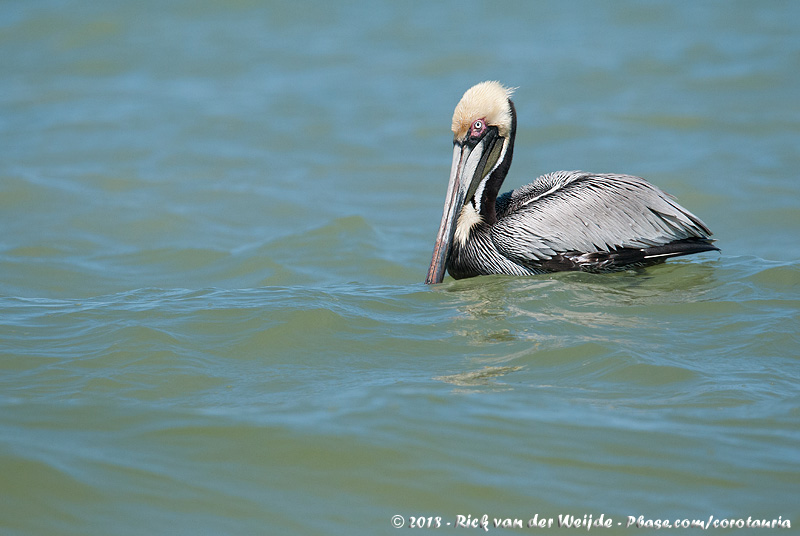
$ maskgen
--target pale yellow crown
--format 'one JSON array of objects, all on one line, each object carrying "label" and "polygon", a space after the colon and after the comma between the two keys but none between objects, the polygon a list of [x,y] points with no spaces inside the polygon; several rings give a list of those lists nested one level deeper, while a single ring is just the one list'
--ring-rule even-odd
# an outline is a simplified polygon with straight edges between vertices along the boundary
[{"label": "pale yellow crown", "polygon": [[484,119],[486,124],[497,127],[500,135],[507,138],[511,128],[511,109],[509,101],[514,89],[506,87],[495,81],[485,81],[472,87],[465,92],[455,109],[452,121],[452,129],[456,139],[461,140],[465,139],[473,122],[477,119]]}]

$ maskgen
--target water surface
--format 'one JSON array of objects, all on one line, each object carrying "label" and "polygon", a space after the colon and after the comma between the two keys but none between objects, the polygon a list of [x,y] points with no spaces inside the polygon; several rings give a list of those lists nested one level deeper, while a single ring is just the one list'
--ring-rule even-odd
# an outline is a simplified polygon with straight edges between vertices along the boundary
[{"label": "water surface", "polygon": [[[800,246],[800,152],[800,36],[795,3],[467,3],[173,2],[8,1],[0,9],[0,347],[0,525],[4,534],[393,534],[392,515],[436,517],[454,525],[458,515],[520,518],[594,515],[615,520],[608,533],[625,533],[628,516],[656,519],[787,519],[800,524]],[[606,275],[562,274],[525,278],[489,277],[422,285],[441,211],[451,154],[450,113],[465,89],[486,78],[517,87],[518,140],[507,189],[559,168],[622,172],[646,177],[674,195],[713,229],[722,253],[683,258],[645,270]]]}]

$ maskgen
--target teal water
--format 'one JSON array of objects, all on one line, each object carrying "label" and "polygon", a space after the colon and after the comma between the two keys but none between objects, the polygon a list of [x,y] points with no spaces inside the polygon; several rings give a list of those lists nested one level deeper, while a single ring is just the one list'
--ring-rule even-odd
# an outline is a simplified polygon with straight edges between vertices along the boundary
[{"label": "teal water", "polygon": [[[11,535],[206,534],[393,534],[392,517],[441,519],[442,532],[453,532],[459,516],[521,519],[603,515],[614,523],[602,533],[636,533],[627,519],[778,519],[800,525],[800,107],[800,7],[790,2],[746,3],[321,2],[113,2],[8,0],[0,5],[0,436],[0,532]],[[712,228],[723,252],[687,257],[638,272],[481,278],[422,285],[441,213],[451,155],[450,113],[464,90],[485,78],[515,86],[520,129],[508,189],[560,168],[642,175],[674,195]]]}]

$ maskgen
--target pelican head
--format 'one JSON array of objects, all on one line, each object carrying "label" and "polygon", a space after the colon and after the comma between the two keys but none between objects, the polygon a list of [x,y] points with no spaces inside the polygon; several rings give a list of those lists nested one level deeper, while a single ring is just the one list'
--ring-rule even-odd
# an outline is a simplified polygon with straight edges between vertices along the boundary
[{"label": "pelican head", "polygon": [[516,120],[513,103],[510,98],[513,90],[493,81],[487,81],[478,84],[466,91],[455,109],[452,121],[454,151],[447,193],[442,218],[425,284],[440,283],[444,277],[451,248],[454,240],[464,245],[472,228],[481,223],[493,224],[496,219],[494,198],[507,172],[511,158]]}]

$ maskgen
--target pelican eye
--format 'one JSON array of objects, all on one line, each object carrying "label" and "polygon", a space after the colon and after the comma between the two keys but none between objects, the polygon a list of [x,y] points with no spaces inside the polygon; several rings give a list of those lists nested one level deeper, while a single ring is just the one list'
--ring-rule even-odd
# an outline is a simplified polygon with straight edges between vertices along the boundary
[{"label": "pelican eye", "polygon": [[470,137],[475,138],[479,138],[483,133],[486,127],[485,120],[479,119],[474,121],[471,127],[470,132]]}]

